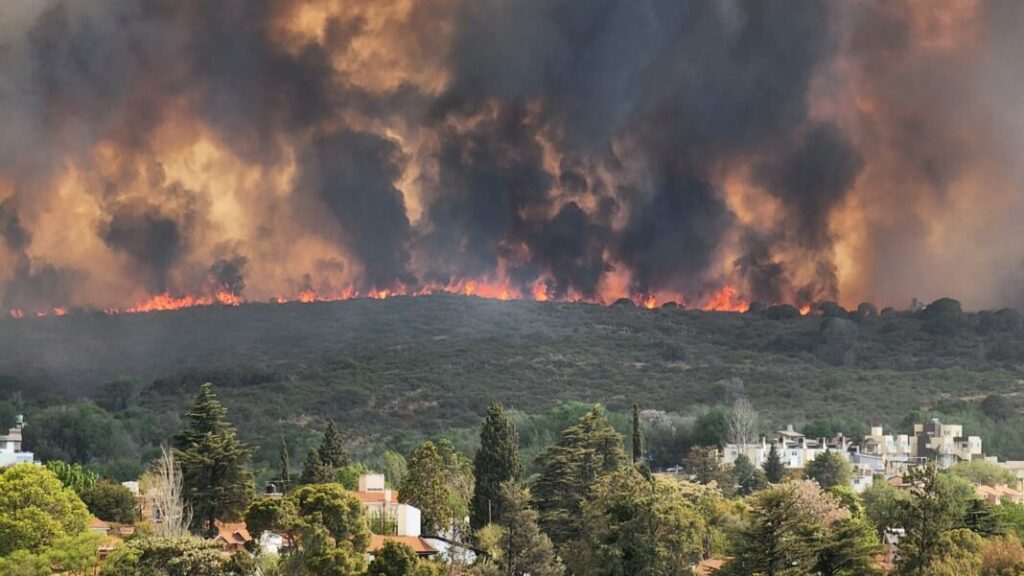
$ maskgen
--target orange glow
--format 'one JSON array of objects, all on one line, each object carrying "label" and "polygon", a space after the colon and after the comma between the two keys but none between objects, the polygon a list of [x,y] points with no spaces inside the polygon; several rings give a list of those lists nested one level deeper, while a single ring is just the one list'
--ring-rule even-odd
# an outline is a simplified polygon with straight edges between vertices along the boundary
[{"label": "orange glow", "polygon": [[656,297],[654,295],[650,295],[643,301],[643,306],[648,309],[652,309],[656,307],[657,301]]},{"label": "orange glow", "polygon": [[736,289],[729,286],[725,286],[702,306],[704,311],[741,312],[745,312],[749,307],[749,303],[745,299],[741,297]]},{"label": "orange glow", "polygon": [[808,315],[811,311],[811,309],[810,305],[804,305],[799,309],[800,315],[804,316]]},{"label": "orange glow", "polygon": [[[309,303],[313,302],[317,300],[317,296],[315,291],[311,290],[304,290],[299,293],[298,300],[303,303]],[[279,302],[281,302],[281,298],[279,297]]]},{"label": "orange glow", "polygon": [[53,309],[53,311],[54,315],[60,317],[64,316],[67,314],[67,310],[61,307],[57,307]]},{"label": "orange glow", "polygon": [[218,303],[222,305],[237,306],[241,304],[242,300],[238,295],[224,290],[219,290],[216,295],[217,304]]},{"label": "orange glow", "polygon": [[24,312],[18,309],[11,309],[9,312],[9,316],[12,318],[19,319],[24,317]]},{"label": "orange glow", "polygon": [[533,287],[532,293],[534,300],[541,302],[545,302],[549,300],[547,292],[547,287],[546,283],[542,281],[538,281]]}]

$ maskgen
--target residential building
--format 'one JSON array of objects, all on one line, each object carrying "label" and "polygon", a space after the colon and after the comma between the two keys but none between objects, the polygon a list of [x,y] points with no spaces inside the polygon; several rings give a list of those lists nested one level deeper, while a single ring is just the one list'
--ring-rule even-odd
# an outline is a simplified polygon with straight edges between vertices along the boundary
[{"label": "residential building", "polygon": [[18,414],[15,426],[9,429],[7,434],[0,435],[0,468],[22,463],[30,463],[34,462],[34,453],[22,450],[22,433],[24,426],[24,417]]},{"label": "residential building", "polygon": [[214,523],[217,530],[217,533],[214,539],[226,552],[233,553],[238,551],[244,548],[245,544],[253,540],[244,522],[239,522],[229,523],[216,520]]},{"label": "residential building", "polygon": [[914,424],[914,440],[911,445],[911,453],[912,457],[929,459],[936,462],[940,468],[945,469],[960,461],[968,461],[979,458],[983,458],[981,437],[975,436],[964,436],[962,425],[942,424],[936,417],[929,425],[919,424]]},{"label": "residential building", "polygon": [[1019,503],[1024,502],[1024,493],[1009,487],[1004,484],[992,486],[977,485],[975,489],[977,496],[994,505],[998,505],[1004,502],[1008,502]]},{"label": "residential building", "polygon": [[905,474],[908,468],[923,463],[925,458],[915,456],[913,449],[914,438],[906,434],[884,434],[882,426],[873,426],[864,438],[859,446],[859,453],[869,457],[877,457],[881,468],[876,470],[876,473],[888,476]]}]

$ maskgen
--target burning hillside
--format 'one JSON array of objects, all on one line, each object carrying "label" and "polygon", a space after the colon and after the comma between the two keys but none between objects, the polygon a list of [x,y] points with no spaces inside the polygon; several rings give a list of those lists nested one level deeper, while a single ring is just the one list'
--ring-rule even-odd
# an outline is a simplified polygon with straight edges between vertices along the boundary
[{"label": "burning hillside", "polygon": [[1024,136],[1021,3],[987,0],[877,2],[654,0],[224,0],[43,0],[9,3],[0,16],[0,307],[11,316],[58,315],[76,307],[126,313],[251,302],[332,300],[446,293],[494,298],[611,303],[624,298],[649,308],[671,301],[702,309],[743,310],[753,301],[808,307],[824,300],[902,305],[951,293],[977,307],[1020,304],[1022,173],[1016,153]]}]

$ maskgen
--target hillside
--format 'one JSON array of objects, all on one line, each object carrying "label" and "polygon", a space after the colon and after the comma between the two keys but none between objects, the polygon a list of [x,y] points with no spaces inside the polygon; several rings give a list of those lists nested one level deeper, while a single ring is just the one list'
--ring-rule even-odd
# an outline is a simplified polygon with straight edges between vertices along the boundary
[{"label": "hillside", "polygon": [[729,403],[738,393],[751,397],[771,426],[835,415],[894,425],[909,411],[978,400],[995,391],[1012,398],[1024,388],[1020,366],[1024,339],[1019,315],[1012,311],[965,314],[936,305],[921,313],[849,314],[837,308],[802,317],[780,307],[745,314],[696,312],[672,307],[648,310],[622,304],[610,307],[583,304],[498,301],[453,295],[326,303],[194,308],[170,313],[113,316],[80,312],[60,318],[0,320],[0,400],[17,393],[37,407],[82,398],[101,399],[104,383],[124,378],[139,382],[138,410],[145,410],[153,430],[172,430],[182,407],[203,380],[213,381],[244,435],[272,452],[275,438],[311,435],[330,417],[363,440],[474,427],[487,404],[496,400],[525,412],[537,413],[567,401],[599,401],[618,411],[638,402],[643,407],[688,414],[701,407]]}]

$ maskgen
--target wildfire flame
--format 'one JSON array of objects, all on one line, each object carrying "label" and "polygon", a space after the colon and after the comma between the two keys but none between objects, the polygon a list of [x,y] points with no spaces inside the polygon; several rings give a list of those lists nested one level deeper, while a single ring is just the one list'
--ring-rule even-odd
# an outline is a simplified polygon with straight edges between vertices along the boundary
[{"label": "wildfire flame", "polygon": [[[383,299],[401,296],[413,297],[437,294],[452,294],[499,300],[518,300],[531,299],[538,302],[557,300],[610,304],[599,298],[581,298],[573,294],[556,297],[550,293],[548,282],[537,280],[528,290],[522,291],[514,287],[506,280],[483,279],[459,280],[444,284],[430,284],[414,288],[398,285],[393,288],[372,289],[364,293],[351,287],[329,294],[322,294],[310,288],[302,289],[294,296],[279,295],[266,301],[279,304],[298,303],[330,302],[360,298]],[[177,295],[167,292],[154,295],[126,308],[109,308],[104,311],[109,314],[133,314],[179,310],[185,308],[209,306],[237,306],[250,301],[225,288],[221,288],[208,295]],[[725,286],[709,298],[700,308],[705,311],[744,312],[749,308],[749,303],[735,287]],[[686,303],[684,297],[678,294],[660,294],[633,295],[632,299],[640,308],[655,309],[660,301],[666,302],[673,301]],[[27,312],[21,309],[10,309],[7,314],[10,318],[19,319],[31,316],[41,317],[48,316],[62,317],[69,313],[66,307],[57,307],[49,310]],[[808,315],[812,309],[808,304],[799,309],[802,315]]]},{"label": "wildfire flame", "polygon": [[717,293],[703,306],[703,310],[708,311],[737,312],[745,312],[749,307],[749,303],[741,297],[736,289],[729,286],[725,286]]}]

